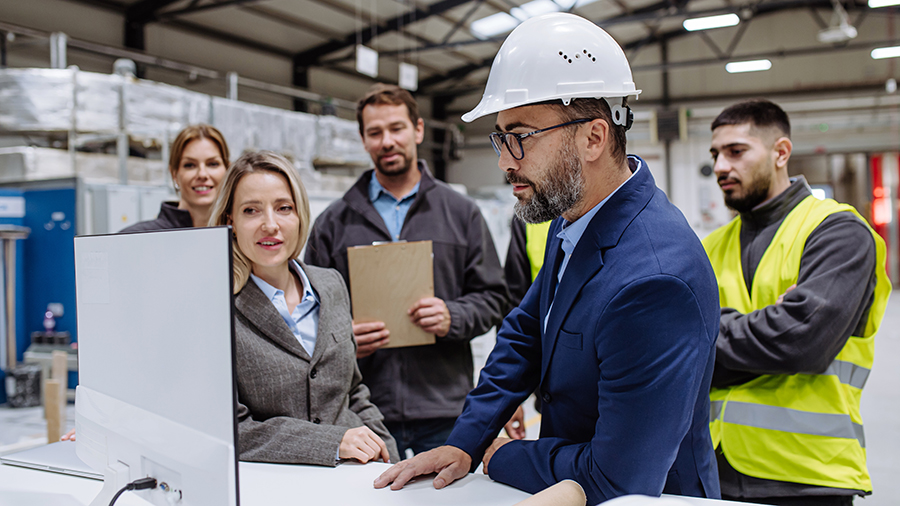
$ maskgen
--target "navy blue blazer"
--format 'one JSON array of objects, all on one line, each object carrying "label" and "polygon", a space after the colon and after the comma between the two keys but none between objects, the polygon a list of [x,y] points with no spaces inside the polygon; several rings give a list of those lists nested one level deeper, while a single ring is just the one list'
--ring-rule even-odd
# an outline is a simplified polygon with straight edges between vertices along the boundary
[{"label": "navy blue blazer", "polygon": [[493,455],[488,471],[492,479],[534,493],[567,478],[582,484],[591,505],[624,494],[658,495],[664,493],[720,498],[717,468],[709,431],[709,394],[720,313],[716,280],[702,245],[680,212],[657,187],[646,163],[636,157],[628,157],[633,170],[638,162],[644,165],[594,216],[574,251],[559,287],[545,333],[541,330],[556,288],[558,271],[563,254],[557,236],[564,220],[558,218],[551,226],[543,268],[523,300],[504,320],[494,349],[447,442],[471,454],[475,469],[492,440],[520,403],[539,385],[543,403],[540,437],[537,441],[510,441]]}]

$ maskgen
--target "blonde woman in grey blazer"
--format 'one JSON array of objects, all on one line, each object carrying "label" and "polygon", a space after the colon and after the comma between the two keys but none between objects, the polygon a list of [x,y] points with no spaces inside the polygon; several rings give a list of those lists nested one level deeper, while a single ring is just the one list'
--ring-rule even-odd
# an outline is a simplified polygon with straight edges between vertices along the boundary
[{"label": "blonde woman in grey blazer", "polygon": [[243,155],[228,171],[209,224],[233,226],[236,352],[237,365],[239,452],[241,460],[333,466],[345,458],[365,462],[376,460],[399,462],[396,444],[383,424],[383,416],[371,400],[356,363],[356,344],[353,338],[348,292],[337,271],[304,265],[297,260],[309,229],[309,210],[306,192],[287,160],[269,151]]}]

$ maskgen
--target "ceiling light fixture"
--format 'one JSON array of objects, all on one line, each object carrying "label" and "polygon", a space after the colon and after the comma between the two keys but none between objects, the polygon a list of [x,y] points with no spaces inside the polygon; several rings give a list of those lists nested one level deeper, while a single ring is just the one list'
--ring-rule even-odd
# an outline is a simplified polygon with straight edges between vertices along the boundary
[{"label": "ceiling light fixture", "polygon": [[506,33],[512,30],[521,22],[538,15],[554,12],[566,11],[592,3],[599,0],[533,0],[520,6],[510,9],[510,13],[500,12],[479,19],[470,23],[470,28],[474,35],[482,40]]},{"label": "ceiling light fixture", "polygon": [[510,12],[513,16],[523,21],[536,16],[548,13],[557,12],[561,10],[561,6],[552,0],[533,0],[516,8],[512,8]]},{"label": "ceiling light fixture", "polygon": [[732,13],[727,14],[687,19],[683,22],[683,27],[688,31],[695,31],[712,29],[737,25],[740,21],[740,18],[737,14]]},{"label": "ceiling light fixture", "polygon": [[520,21],[511,15],[504,12],[497,13],[477,20],[471,23],[470,28],[474,35],[482,39],[486,39],[510,31],[518,25]]},{"label": "ceiling light fixture", "polygon": [[884,47],[873,49],[871,52],[871,57],[874,59],[878,59],[895,58],[900,57],[900,46],[894,46],[890,47]]},{"label": "ceiling light fixture", "polygon": [[900,0],[869,0],[868,3],[869,8],[876,8],[900,5]]},{"label": "ceiling light fixture", "polygon": [[752,72],[769,70],[772,66],[771,60],[766,59],[761,60],[757,60],[737,62],[728,62],[725,67],[727,72],[732,73]]}]

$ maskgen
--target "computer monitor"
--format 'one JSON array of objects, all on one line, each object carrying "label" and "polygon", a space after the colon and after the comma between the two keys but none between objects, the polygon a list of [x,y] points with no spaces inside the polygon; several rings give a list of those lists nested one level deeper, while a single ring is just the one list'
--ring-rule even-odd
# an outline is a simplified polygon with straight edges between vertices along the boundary
[{"label": "computer monitor", "polygon": [[76,452],[83,461],[104,474],[104,487],[92,504],[107,506],[117,490],[138,479],[152,476],[160,484],[154,489],[134,492],[157,506],[235,506],[239,504],[237,455],[236,390],[233,369],[234,352],[231,227],[217,227],[116,235],[75,237],[77,316],[79,343],[79,385],[76,391]]}]

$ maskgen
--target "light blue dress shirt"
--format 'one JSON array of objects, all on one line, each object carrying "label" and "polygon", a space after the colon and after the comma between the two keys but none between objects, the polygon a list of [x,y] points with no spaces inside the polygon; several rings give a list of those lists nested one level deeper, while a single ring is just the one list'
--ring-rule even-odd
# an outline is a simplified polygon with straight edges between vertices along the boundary
[{"label": "light blue dress shirt", "polygon": [[[564,253],[564,256],[558,273],[556,286],[555,290],[557,290],[562,279],[570,258],[579,241],[590,222],[604,204],[641,169],[641,162],[640,158],[634,157],[628,157],[629,165],[633,160],[636,164],[636,168],[632,172],[631,176],[599,203],[590,210],[575,221],[571,223],[565,222],[561,231],[557,233],[557,237],[562,240],[561,247]],[[546,326],[553,307],[553,301],[543,322],[544,331],[546,331]]]},{"label": "light blue dress shirt", "polygon": [[304,290],[300,302],[294,309],[292,313],[288,312],[287,305],[283,291],[272,286],[260,278],[251,273],[250,277],[273,304],[303,348],[312,357],[316,343],[319,314],[319,299],[312,288],[308,278],[302,268],[296,260],[291,260],[290,265],[291,269],[297,273],[302,281]]},{"label": "light blue dress shirt", "polygon": [[370,182],[369,189],[369,198],[375,208],[383,220],[390,234],[392,241],[398,241],[401,230],[406,216],[410,208],[419,189],[420,183],[417,183],[413,189],[405,196],[398,200],[379,183],[375,173],[373,172]]}]

